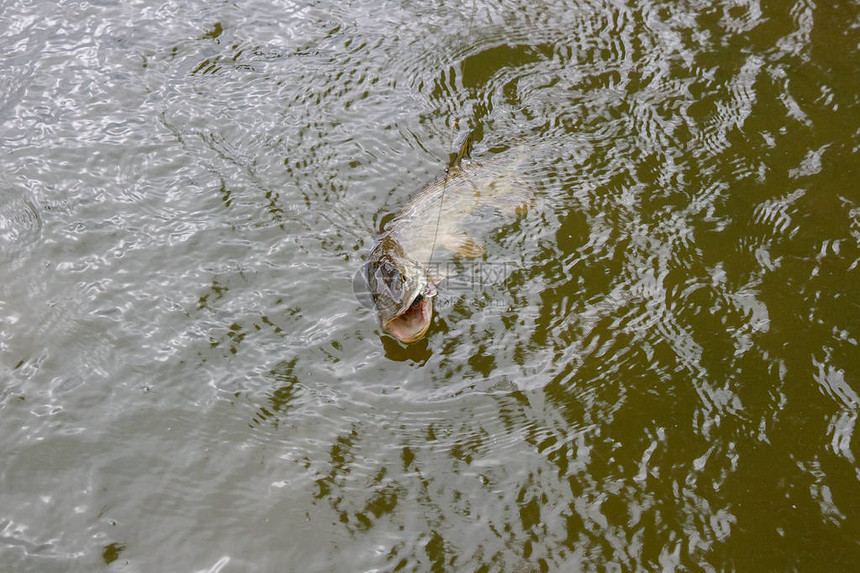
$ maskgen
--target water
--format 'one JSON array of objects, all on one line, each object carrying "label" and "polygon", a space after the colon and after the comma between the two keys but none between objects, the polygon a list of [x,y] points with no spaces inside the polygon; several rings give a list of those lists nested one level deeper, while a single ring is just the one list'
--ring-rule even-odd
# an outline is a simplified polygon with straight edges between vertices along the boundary
[{"label": "water", "polygon": [[[860,560],[857,444],[860,301],[860,178],[857,173],[860,5],[856,2],[658,1],[440,2],[18,2],[0,6],[0,366],[0,569],[7,571],[295,571],[850,570]],[[523,143],[543,150],[527,175],[539,198],[527,215],[492,232],[480,267],[498,280],[443,286],[429,336],[407,348],[381,335],[372,313],[353,297],[351,280],[382,221],[413,193],[442,173],[455,136],[477,127],[476,159]]]}]

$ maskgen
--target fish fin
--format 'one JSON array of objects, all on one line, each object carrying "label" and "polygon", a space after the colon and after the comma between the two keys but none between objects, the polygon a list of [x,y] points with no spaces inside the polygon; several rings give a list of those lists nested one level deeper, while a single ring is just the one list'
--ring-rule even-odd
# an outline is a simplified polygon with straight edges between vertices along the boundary
[{"label": "fish fin", "polygon": [[476,240],[461,231],[447,235],[442,239],[442,243],[445,248],[456,253],[465,258],[474,258],[483,255],[485,251],[484,247],[479,244]]},{"label": "fish fin", "polygon": [[534,205],[535,199],[535,194],[528,183],[518,178],[507,181],[498,183],[504,187],[502,192],[497,191],[484,201],[486,204],[497,209],[505,216],[522,216],[528,213],[529,209]]},{"label": "fish fin", "polygon": [[528,197],[510,197],[502,200],[492,202],[492,206],[499,210],[504,216],[513,217],[518,217],[526,215],[533,204],[532,198]]},{"label": "fish fin", "polygon": [[460,148],[459,152],[456,154],[450,162],[448,169],[450,170],[459,168],[463,159],[471,159],[470,155],[474,144],[474,138],[475,132],[471,131],[466,137]]}]

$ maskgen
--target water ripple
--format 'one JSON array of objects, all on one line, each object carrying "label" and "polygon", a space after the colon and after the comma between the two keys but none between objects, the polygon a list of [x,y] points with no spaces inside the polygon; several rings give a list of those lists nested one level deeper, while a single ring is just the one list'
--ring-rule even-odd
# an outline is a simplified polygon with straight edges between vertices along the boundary
[{"label": "water ripple", "polygon": [[[0,198],[0,361],[9,375],[1,390],[4,500],[0,538],[5,569],[271,570],[286,562],[301,570],[805,569],[843,566],[853,550],[851,494],[857,477],[855,372],[860,214],[855,196],[856,109],[850,7],[802,1],[773,6],[755,2],[491,2],[313,3],[252,0],[246,3],[61,3],[49,13],[37,4],[18,3],[0,10],[0,41],[7,65],[0,96],[4,173]],[[519,175],[535,197],[526,214],[488,234],[484,263],[504,267],[497,283],[468,287],[442,283],[432,329],[409,347],[381,335],[372,313],[355,299],[351,281],[383,220],[417,190],[443,173],[456,139],[476,129],[475,161],[526,146],[532,157]]]},{"label": "water ripple", "polygon": [[28,197],[26,193],[16,193],[10,189],[3,193],[5,199],[0,199],[0,252],[5,260],[13,260],[21,257],[28,251],[29,247],[41,239],[43,223],[38,209]]}]

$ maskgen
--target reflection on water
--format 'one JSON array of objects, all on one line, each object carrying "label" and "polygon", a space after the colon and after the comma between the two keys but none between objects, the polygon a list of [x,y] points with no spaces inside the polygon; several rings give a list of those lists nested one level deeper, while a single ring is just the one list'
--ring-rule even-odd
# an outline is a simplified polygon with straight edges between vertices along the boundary
[{"label": "reflection on water", "polygon": [[[460,7],[416,2],[286,3],[257,0],[249,3],[13,4],[0,10],[2,157],[0,163],[0,358],[2,366],[0,569],[50,571],[110,569],[200,571],[340,570],[849,569],[858,559],[856,446],[860,212],[855,154],[858,147],[858,3],[660,2],[472,2]],[[353,297],[352,279],[383,220],[414,192],[443,173],[457,122],[477,131],[477,159],[519,144],[539,150],[523,177],[538,193],[527,215],[490,233],[483,264],[504,266],[503,279],[467,288],[450,280],[427,337],[408,347],[380,334],[373,313]]]}]

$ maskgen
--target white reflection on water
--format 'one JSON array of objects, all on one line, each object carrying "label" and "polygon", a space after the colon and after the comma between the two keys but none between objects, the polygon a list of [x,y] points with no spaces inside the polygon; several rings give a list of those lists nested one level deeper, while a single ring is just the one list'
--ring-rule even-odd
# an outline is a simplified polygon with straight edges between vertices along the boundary
[{"label": "white reflection on water", "polygon": [[[454,7],[438,3],[290,3],[256,0],[249,3],[11,4],[0,13],[5,70],[0,106],[4,155],[0,159],[0,361],[8,373],[1,387],[0,568],[7,570],[272,570],[289,566],[298,570],[561,570],[599,568],[840,569],[856,549],[850,520],[858,468],[851,442],[856,424],[857,268],[860,227],[856,196],[856,47],[846,32],[855,15],[853,3],[769,5],[753,2],[473,2]],[[538,194],[527,215],[490,233],[478,274],[461,264],[437,298],[437,315],[428,337],[408,348],[380,335],[373,314],[354,297],[352,278],[384,217],[445,170],[455,121],[477,131],[476,161],[518,144],[542,150],[524,177]]]}]

